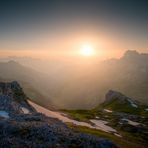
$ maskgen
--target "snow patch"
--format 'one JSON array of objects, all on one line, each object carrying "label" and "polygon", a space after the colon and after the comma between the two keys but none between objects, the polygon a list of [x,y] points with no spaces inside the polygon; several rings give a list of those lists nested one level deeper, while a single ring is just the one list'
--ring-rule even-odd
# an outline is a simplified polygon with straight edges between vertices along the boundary
[{"label": "snow patch", "polygon": [[105,112],[112,113],[113,111],[108,109],[104,109]]},{"label": "snow patch", "polygon": [[131,104],[132,106],[136,108],[138,108],[138,106],[136,104],[132,103]]},{"label": "snow patch", "polygon": [[9,118],[9,113],[5,111],[0,111],[0,116],[5,118]]},{"label": "snow patch", "polygon": [[128,100],[130,103],[132,107],[138,108],[138,107],[132,100],[128,99]]},{"label": "snow patch", "polygon": [[94,118],[99,119],[99,117],[97,116]]},{"label": "snow patch", "polygon": [[120,134],[114,133],[114,135],[121,138],[122,136]]},{"label": "snow patch", "polygon": [[24,114],[29,114],[30,112],[27,108],[23,107],[21,107],[22,110]]},{"label": "snow patch", "polygon": [[71,119],[65,116],[63,116],[63,114],[59,112],[49,110],[34,103],[30,101],[28,101],[29,103],[30,104],[39,112],[44,114],[50,117],[57,118],[62,121],[66,123],[67,122],[75,124],[75,125],[88,127],[94,129],[96,129],[104,131],[110,133],[112,132],[117,133],[117,131],[111,127],[106,125],[105,124],[109,123],[106,121],[94,119],[90,120],[91,122],[95,124],[96,125],[92,125],[90,124],[85,122],[81,122],[76,120]]},{"label": "snow patch", "polygon": [[135,122],[131,120],[124,118],[123,117],[122,121],[127,121],[128,123],[129,124],[134,126],[138,126],[140,123],[139,122]]},{"label": "snow patch", "polygon": [[104,131],[107,132],[115,132],[116,134],[117,131],[111,127],[105,124],[109,123],[108,122],[103,120],[99,120],[91,119],[93,120],[89,120],[97,126],[95,127],[98,127]]}]

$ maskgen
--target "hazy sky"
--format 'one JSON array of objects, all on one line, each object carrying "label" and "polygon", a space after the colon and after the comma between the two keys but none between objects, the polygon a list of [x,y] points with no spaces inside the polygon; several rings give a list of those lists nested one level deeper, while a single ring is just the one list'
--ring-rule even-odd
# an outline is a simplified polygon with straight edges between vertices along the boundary
[{"label": "hazy sky", "polygon": [[59,56],[67,56],[76,55],[77,51],[80,49],[82,44],[90,44],[101,56],[106,58],[109,57],[119,56],[126,50],[132,49],[133,50],[137,50],[141,52],[148,52],[148,0],[0,0],[0,56],[7,56],[13,55],[42,57]]}]

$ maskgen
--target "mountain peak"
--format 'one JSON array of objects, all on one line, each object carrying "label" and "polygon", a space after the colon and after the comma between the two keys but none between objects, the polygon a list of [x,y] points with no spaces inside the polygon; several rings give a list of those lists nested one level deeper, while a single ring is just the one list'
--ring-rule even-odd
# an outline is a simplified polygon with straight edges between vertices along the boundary
[{"label": "mountain peak", "polygon": [[123,100],[127,97],[125,96],[121,93],[117,91],[111,90],[109,90],[106,95],[105,98],[105,102],[107,102],[111,101],[116,98],[120,98],[118,99]]},{"label": "mountain peak", "polygon": [[105,108],[103,109],[108,109],[112,111],[119,112],[129,113],[132,114],[137,115],[141,115],[146,110],[147,106],[142,105],[141,103],[129,97],[128,97],[121,93],[117,91],[111,90],[109,90],[105,97],[105,101],[101,104],[101,107]]},{"label": "mountain peak", "polygon": [[105,101],[106,103],[110,102],[114,100],[116,100],[123,103],[123,102],[127,102],[133,106],[133,104],[139,104],[139,102],[134,99],[131,98],[126,96],[126,95],[123,94],[117,91],[111,90],[109,90],[106,95],[105,97]]},{"label": "mountain peak", "polygon": [[133,57],[138,57],[140,55],[139,52],[138,52],[135,50],[128,50],[124,53],[124,57],[128,58]]},{"label": "mountain peak", "polygon": [[10,60],[6,63],[14,65],[19,65],[19,63],[13,60]]}]

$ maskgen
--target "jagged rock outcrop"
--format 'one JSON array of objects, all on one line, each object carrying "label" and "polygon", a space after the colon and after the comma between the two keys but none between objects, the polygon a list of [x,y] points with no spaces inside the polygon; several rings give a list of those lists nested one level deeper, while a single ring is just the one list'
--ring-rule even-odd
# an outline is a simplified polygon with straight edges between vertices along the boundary
[{"label": "jagged rock outcrop", "polygon": [[19,101],[17,102],[25,101],[27,98],[19,84],[15,81],[11,82],[0,82],[0,95],[3,95],[8,96],[12,98],[13,98],[14,101]]},{"label": "jagged rock outcrop", "polygon": [[24,93],[22,89],[19,84],[15,81],[8,83],[1,82],[0,85],[0,111],[6,112],[10,115],[9,116],[17,115],[15,114],[29,113],[36,112],[34,108],[29,105],[27,101],[27,97]]},{"label": "jagged rock outcrop", "polygon": [[113,100],[114,99],[119,98],[117,99],[123,100],[127,98],[126,96],[125,96],[121,93],[116,91],[110,90],[109,90],[106,95],[105,98],[105,102],[109,102]]},{"label": "jagged rock outcrop", "polygon": [[109,90],[105,96],[105,102],[103,103],[108,103],[116,99],[117,100],[122,102],[127,101],[130,103],[133,103],[138,104],[139,102],[133,99],[128,97],[121,93],[117,91],[111,90]]}]

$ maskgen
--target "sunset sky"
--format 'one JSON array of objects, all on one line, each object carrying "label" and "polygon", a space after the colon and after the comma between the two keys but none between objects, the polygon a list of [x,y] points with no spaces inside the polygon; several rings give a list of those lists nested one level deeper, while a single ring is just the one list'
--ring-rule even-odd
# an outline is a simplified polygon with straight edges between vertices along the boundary
[{"label": "sunset sky", "polygon": [[83,45],[89,45],[96,52],[93,56],[102,58],[102,59],[106,58],[119,57],[127,50],[137,50],[140,52],[148,52],[148,0],[1,0],[0,3],[0,57],[11,56],[28,56],[41,58],[45,58],[65,56],[72,57],[81,56],[80,51]]}]

